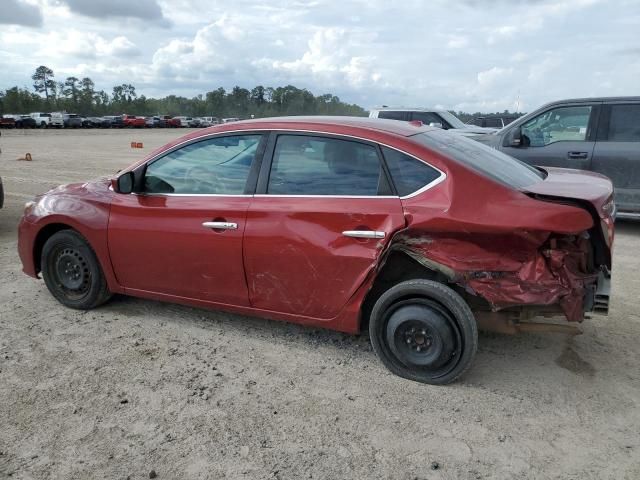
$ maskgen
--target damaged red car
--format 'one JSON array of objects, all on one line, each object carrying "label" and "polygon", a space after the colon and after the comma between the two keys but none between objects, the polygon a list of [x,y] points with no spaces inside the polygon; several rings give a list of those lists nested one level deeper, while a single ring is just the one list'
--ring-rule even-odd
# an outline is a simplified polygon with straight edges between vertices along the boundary
[{"label": "damaged red car", "polygon": [[210,308],[356,333],[367,328],[375,351],[391,372],[416,381],[441,385],[457,379],[469,368],[476,352],[479,326],[510,331],[526,330],[535,316],[564,316],[568,322],[581,322],[587,312],[608,312],[614,210],[612,182],[597,174],[554,168],[535,168],[464,137],[421,125],[376,119],[335,117],[297,117],[242,121],[201,130],[170,143],[114,177],[58,187],[28,203],[19,227],[19,251],[25,273],[36,278],[41,274],[52,295],[69,308],[94,309],[116,293]]}]

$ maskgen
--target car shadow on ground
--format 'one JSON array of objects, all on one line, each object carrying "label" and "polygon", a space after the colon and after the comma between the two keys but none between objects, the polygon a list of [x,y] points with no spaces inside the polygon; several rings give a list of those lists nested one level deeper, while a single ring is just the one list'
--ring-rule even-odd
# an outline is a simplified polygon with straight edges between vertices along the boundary
[{"label": "car shadow on ground", "polygon": [[[141,324],[150,316],[160,317],[161,324],[169,324],[202,331],[204,335],[217,335],[221,329],[232,342],[234,337],[253,336],[285,347],[290,346],[294,355],[307,348],[319,349],[329,359],[347,359],[351,362],[368,363],[379,362],[370,344],[367,330],[356,335],[265,319],[122,296],[117,296],[103,309]],[[591,365],[598,362],[597,355],[585,360],[583,352],[590,349],[589,345],[593,340],[588,333],[576,337],[557,333],[522,333],[514,336],[481,331],[479,335],[479,348],[470,374],[462,378],[458,383],[481,385],[498,385],[513,382],[518,383],[522,374],[546,383],[553,377],[559,381],[563,376],[548,376],[550,368],[575,376],[583,382],[595,377],[597,370]]]},{"label": "car shadow on ground", "polygon": [[616,233],[623,233],[629,235],[640,235],[640,220],[636,220],[618,219],[615,223],[615,229]]}]

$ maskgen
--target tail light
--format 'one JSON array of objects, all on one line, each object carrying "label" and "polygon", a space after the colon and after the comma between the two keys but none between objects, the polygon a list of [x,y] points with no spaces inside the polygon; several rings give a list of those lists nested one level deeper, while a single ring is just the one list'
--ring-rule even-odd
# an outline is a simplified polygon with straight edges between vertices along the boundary
[{"label": "tail light", "polygon": [[605,218],[610,217],[614,219],[615,219],[616,208],[613,195],[612,194],[602,206],[601,209],[602,216]]}]

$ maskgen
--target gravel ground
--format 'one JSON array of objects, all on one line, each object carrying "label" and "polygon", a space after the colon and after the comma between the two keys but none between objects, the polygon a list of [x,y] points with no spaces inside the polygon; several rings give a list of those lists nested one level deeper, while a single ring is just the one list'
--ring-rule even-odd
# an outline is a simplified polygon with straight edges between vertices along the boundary
[{"label": "gravel ground", "polygon": [[[640,479],[640,310],[640,224],[621,223],[617,230],[611,315],[585,321],[582,335],[572,338],[561,334],[481,335],[475,365],[461,382],[445,387],[426,386],[394,377],[378,362],[366,338],[216,312],[120,297],[92,312],[79,312],[63,308],[47,292],[43,282],[24,276],[16,251],[16,227],[24,202],[52,186],[114,172],[184,132],[173,130],[1,131],[0,171],[6,190],[5,208],[0,211],[0,478],[127,479],[157,478],[296,479],[476,479],[485,478]],[[130,149],[131,140],[144,142],[143,151]],[[33,163],[15,161],[29,151]]]}]

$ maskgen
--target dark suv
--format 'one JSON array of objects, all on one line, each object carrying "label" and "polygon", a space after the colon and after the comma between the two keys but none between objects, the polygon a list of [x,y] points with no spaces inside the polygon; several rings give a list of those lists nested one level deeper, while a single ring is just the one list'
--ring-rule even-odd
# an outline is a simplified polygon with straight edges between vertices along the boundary
[{"label": "dark suv", "polygon": [[640,218],[640,97],[611,97],[563,100],[550,103],[518,119],[494,134],[471,137],[532,165],[571,168],[592,171],[603,174],[611,179],[615,188],[615,199],[618,218]]}]

